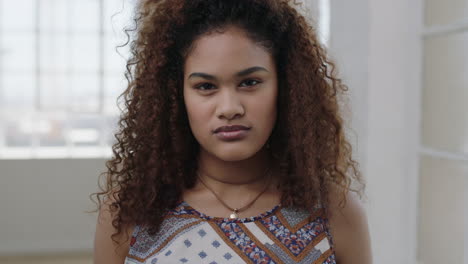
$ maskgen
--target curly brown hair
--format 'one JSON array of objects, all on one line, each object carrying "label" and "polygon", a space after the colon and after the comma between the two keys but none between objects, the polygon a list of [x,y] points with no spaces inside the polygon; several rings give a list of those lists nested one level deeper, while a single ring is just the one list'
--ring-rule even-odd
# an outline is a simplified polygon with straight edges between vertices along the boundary
[{"label": "curly brown hair", "polygon": [[[152,233],[157,232],[167,211],[177,205],[184,189],[193,187],[196,181],[197,157],[199,146],[190,129],[183,98],[183,65],[194,41],[202,35],[234,25],[244,30],[253,41],[272,53],[277,68],[278,78],[277,121],[268,141],[274,162],[279,165],[281,200],[282,205],[313,210],[314,205],[320,203],[327,209],[330,183],[342,187],[342,207],[345,202],[346,193],[350,190],[361,193],[365,185],[358,168],[358,164],[352,157],[352,149],[345,137],[343,129],[343,120],[340,114],[338,97],[348,89],[336,76],[334,64],[326,57],[326,50],[318,41],[315,30],[296,9],[298,3],[291,0],[147,0],[140,3],[135,14],[134,38],[128,41],[131,49],[131,56],[127,63],[126,75],[129,85],[120,97],[124,96],[125,106],[119,122],[119,132],[115,135],[117,142],[112,146],[113,158],[106,162],[107,171],[99,176],[107,176],[100,192],[92,194],[100,210],[106,200],[111,200],[110,209],[115,216],[112,224],[117,231],[112,237],[122,233],[124,226],[137,224],[149,226]],[[359,182],[362,190],[352,190],[351,182]]]}]

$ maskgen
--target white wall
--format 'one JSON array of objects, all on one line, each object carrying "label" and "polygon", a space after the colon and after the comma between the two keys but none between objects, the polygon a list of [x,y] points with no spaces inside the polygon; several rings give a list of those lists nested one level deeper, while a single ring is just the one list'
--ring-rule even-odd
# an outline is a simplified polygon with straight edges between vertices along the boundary
[{"label": "white wall", "polygon": [[337,67],[340,77],[349,88],[350,97],[345,114],[351,118],[349,125],[348,136],[353,146],[353,150],[356,158],[360,161],[363,170],[366,166],[366,148],[368,109],[368,89],[369,68],[368,64],[369,48],[369,23],[368,0],[357,0],[349,1],[341,0],[331,1],[331,17],[330,50],[330,54]]},{"label": "white wall", "polygon": [[94,204],[87,198],[89,194],[96,191],[98,174],[105,168],[103,159],[63,159],[59,160],[0,160],[0,255],[10,255],[26,253],[42,253],[88,251],[92,249],[96,215],[84,213],[94,208]]},{"label": "white wall", "polygon": [[369,85],[370,89],[369,98],[369,137],[367,150],[368,160],[367,174],[369,178],[370,193],[374,199],[371,205],[370,217],[373,231],[376,242],[375,247],[375,255],[383,258],[376,263],[416,263],[417,235],[418,160],[420,105],[420,62],[421,45],[420,38],[422,9],[417,1],[374,1],[370,5],[371,14],[369,67],[370,71]]},{"label": "white wall", "polygon": [[417,234],[418,160],[420,92],[420,32],[422,7],[419,1],[396,0],[392,1],[374,0],[357,0],[353,1],[336,0],[332,1],[332,18],[331,41],[332,53],[338,62],[346,82],[350,87],[353,112],[352,126],[358,135],[357,146],[364,174],[368,183],[368,214],[374,258],[374,263],[406,263],[411,264],[416,263]]}]

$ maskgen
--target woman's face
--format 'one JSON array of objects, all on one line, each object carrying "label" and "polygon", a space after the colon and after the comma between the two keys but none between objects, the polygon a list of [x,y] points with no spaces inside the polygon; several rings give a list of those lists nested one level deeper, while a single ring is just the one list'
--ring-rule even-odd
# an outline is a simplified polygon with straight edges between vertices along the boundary
[{"label": "woman's face", "polygon": [[[193,48],[186,58],[184,69],[184,99],[192,132],[199,143],[203,151],[225,161],[237,161],[249,158],[262,149],[269,137],[275,124],[277,111],[276,104],[278,90],[276,69],[273,56],[261,46],[251,41],[242,30],[235,27],[230,27],[222,33],[214,33],[202,36],[195,41]],[[233,125],[243,126],[249,129],[231,132],[214,132],[219,127]]]}]

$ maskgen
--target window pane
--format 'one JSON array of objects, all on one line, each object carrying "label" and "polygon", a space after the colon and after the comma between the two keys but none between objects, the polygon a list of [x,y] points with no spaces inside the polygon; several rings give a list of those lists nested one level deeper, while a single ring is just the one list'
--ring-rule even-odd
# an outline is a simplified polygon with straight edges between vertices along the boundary
[{"label": "window pane", "polygon": [[71,40],[71,58],[72,68],[74,71],[95,72],[98,70],[99,62],[99,38],[97,34],[93,36],[85,35],[73,35],[70,40]]},{"label": "window pane", "polygon": [[30,31],[34,30],[35,21],[34,20],[36,16],[35,11],[36,6],[35,4],[36,0],[0,0],[0,26],[4,32],[26,31]]},{"label": "window pane", "polygon": [[136,0],[104,0],[104,28],[105,32],[115,32],[119,34],[123,33],[123,29],[126,27],[132,28],[133,24],[133,9],[136,4]]},{"label": "window pane", "polygon": [[445,1],[437,0],[426,0],[425,6],[426,8],[425,12],[426,18],[425,17],[426,25],[430,26],[435,25],[447,24],[455,22],[462,20],[466,20],[468,16],[468,0],[443,0]]},{"label": "window pane", "polygon": [[5,130],[5,141],[6,147],[29,147],[32,145],[33,127],[34,129],[33,121],[33,117],[31,112],[14,110],[14,111],[2,109],[2,113],[4,110],[4,121],[3,119]]},{"label": "window pane", "polygon": [[430,147],[451,152],[456,152],[468,154],[468,76],[465,71],[468,67],[468,31],[467,33],[451,34],[447,36],[441,36],[428,38],[425,42],[424,51],[425,58],[424,65],[424,82],[422,102],[422,135],[423,144]]},{"label": "window pane", "polygon": [[45,73],[40,76],[40,94],[41,110],[64,110],[68,108],[69,102],[70,87],[69,82],[69,77],[64,74],[59,74]]},{"label": "window pane", "polygon": [[56,33],[60,32],[63,33],[69,30],[70,26],[70,14],[69,0],[40,0],[39,3],[40,3],[39,8],[40,6],[39,26],[40,32],[44,32],[48,34],[52,33],[52,32]]},{"label": "window pane", "polygon": [[33,72],[19,73],[5,71],[2,75],[0,86],[2,97],[0,102],[2,107],[6,109],[14,110],[19,112],[24,111],[32,111],[34,106],[35,94],[36,90],[35,83],[35,76]]},{"label": "window pane", "polygon": [[98,111],[99,103],[99,84],[98,73],[92,74],[75,74],[71,76],[70,83],[70,107],[73,112],[94,112]]},{"label": "window pane", "polygon": [[76,114],[69,117],[70,132],[68,135],[70,141],[73,146],[95,146],[99,145],[99,141],[100,131],[102,124],[102,118],[100,115],[90,114]]},{"label": "window pane", "polygon": [[118,40],[116,34],[110,33],[105,35],[104,40],[104,56],[105,68],[106,72],[118,73],[123,75],[125,71],[126,67],[126,61],[128,58],[129,53],[129,49],[127,45],[123,47],[116,47],[125,43],[125,39]]},{"label": "window pane", "polygon": [[21,33],[17,34],[5,34],[1,36],[0,41],[0,45],[2,49],[1,58],[2,60],[0,64],[3,71],[7,70],[18,71],[31,71],[35,69],[35,39],[33,34]]},{"label": "window pane", "polygon": [[39,138],[39,145],[46,147],[66,147],[66,113],[63,111],[55,111],[53,112],[43,112],[39,114],[34,123],[35,129],[37,134]]},{"label": "window pane", "polygon": [[119,111],[117,105],[117,97],[124,91],[126,87],[125,87],[127,82],[123,75],[106,75],[104,79],[104,88],[105,88],[104,92],[105,96],[104,107],[104,113],[112,113],[116,114]]},{"label": "window pane", "polygon": [[99,25],[99,0],[75,0],[73,1],[69,1],[69,5],[71,6],[71,12],[70,16],[71,22],[71,30],[79,32],[91,32],[98,33]]},{"label": "window pane", "polygon": [[70,43],[69,39],[66,35],[62,34],[44,34],[40,36],[40,66],[42,71],[45,72],[50,73],[54,72],[59,73],[65,73],[70,67],[70,60],[69,47]]},{"label": "window pane", "polygon": [[111,146],[116,142],[115,135],[116,131],[117,133],[119,117],[116,113],[115,115],[110,114],[106,114],[103,118],[104,122],[103,133],[104,140],[106,145]]}]

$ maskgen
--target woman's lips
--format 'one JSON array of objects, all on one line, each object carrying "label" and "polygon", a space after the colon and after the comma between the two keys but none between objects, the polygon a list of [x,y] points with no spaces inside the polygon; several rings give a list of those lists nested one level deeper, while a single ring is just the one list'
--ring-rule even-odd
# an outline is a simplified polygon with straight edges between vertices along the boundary
[{"label": "woman's lips", "polygon": [[225,131],[223,131],[215,133],[216,136],[220,139],[226,141],[238,140],[243,138],[246,137],[249,132],[250,129],[245,130],[243,129],[244,130]]},{"label": "woman's lips", "polygon": [[240,130],[247,130],[251,128],[243,125],[229,125],[227,126],[223,126],[219,127],[213,131],[215,132],[213,133],[222,132],[228,132]]}]

